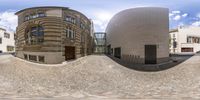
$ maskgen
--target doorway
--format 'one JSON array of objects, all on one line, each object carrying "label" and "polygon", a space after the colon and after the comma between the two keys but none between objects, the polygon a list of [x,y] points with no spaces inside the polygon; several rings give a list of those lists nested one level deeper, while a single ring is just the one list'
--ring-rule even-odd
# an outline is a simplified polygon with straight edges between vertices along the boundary
[{"label": "doorway", "polygon": [[121,48],[119,46],[118,48],[114,48],[114,56],[117,58],[121,59]]},{"label": "doorway", "polygon": [[65,60],[67,61],[68,60],[75,59],[75,47],[71,46],[65,46]]},{"label": "doorway", "polygon": [[155,45],[145,45],[145,64],[156,64],[157,62],[157,46]]}]

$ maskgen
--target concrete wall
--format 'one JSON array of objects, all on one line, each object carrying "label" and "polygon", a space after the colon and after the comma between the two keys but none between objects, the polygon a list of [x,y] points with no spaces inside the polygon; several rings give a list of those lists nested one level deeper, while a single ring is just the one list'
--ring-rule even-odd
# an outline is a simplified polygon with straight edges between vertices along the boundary
[{"label": "concrete wall", "polygon": [[164,8],[150,7],[143,7],[141,8],[136,8],[125,10],[119,13],[112,18],[108,25],[106,30],[107,36],[107,45],[111,44],[111,48],[121,47],[121,56],[125,55],[129,56],[133,56],[133,60],[131,60],[135,63],[144,63],[145,51],[144,47],[146,46],[144,45],[157,45],[157,54],[158,62],[162,62],[163,61],[158,59],[163,59],[168,58],[169,54],[169,26],[168,9]]}]

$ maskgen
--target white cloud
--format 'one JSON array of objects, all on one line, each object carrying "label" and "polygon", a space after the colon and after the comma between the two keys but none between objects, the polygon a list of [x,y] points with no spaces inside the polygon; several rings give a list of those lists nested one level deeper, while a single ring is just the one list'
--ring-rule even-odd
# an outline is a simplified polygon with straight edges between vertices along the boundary
[{"label": "white cloud", "polygon": [[181,16],[183,17],[187,17],[188,15],[189,14],[185,13]]},{"label": "white cloud", "polygon": [[0,27],[2,27],[8,30],[9,31],[15,31],[16,30],[17,22],[17,17],[14,13],[16,12],[12,11],[6,11],[4,12],[0,12]]},{"label": "white cloud", "polygon": [[101,11],[94,13],[94,19],[93,20],[94,24],[98,29],[95,30],[103,30],[101,31],[105,30],[107,25],[111,18],[112,18],[113,14],[106,11]]},{"label": "white cloud", "polygon": [[169,17],[172,17],[174,14],[173,13],[169,13]]},{"label": "white cloud", "polygon": [[173,14],[180,14],[182,12],[180,11],[176,10],[178,11],[172,11]]},{"label": "white cloud", "polygon": [[200,26],[200,21],[195,21],[197,22],[193,22],[192,25],[193,26]]},{"label": "white cloud", "polygon": [[181,16],[180,15],[176,15],[173,19],[177,21],[181,19]]}]

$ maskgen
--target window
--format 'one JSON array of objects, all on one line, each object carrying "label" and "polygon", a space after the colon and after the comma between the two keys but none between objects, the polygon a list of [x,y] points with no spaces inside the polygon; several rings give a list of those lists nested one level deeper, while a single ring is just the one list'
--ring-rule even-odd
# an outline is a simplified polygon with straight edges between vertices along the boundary
[{"label": "window", "polygon": [[181,52],[193,52],[193,48],[181,48]]},{"label": "window", "polygon": [[41,17],[45,17],[46,16],[45,13],[41,12],[39,13],[28,15],[25,16],[24,21],[28,21],[28,20]]},{"label": "window", "polygon": [[80,24],[80,28],[83,29],[85,29],[85,25],[81,22]]},{"label": "window", "polygon": [[37,56],[33,55],[29,55],[29,60],[33,61],[37,61]]},{"label": "window", "polygon": [[38,13],[38,17],[45,17],[45,14],[41,12],[42,13]]},{"label": "window", "polygon": [[0,36],[0,44],[2,44],[2,38]]},{"label": "window", "polygon": [[65,18],[66,21],[71,23],[76,24],[76,19],[70,16],[66,16],[66,20]]},{"label": "window", "polygon": [[28,58],[27,54],[24,54],[24,59],[28,60]]},{"label": "window", "polygon": [[190,36],[188,36],[187,39],[187,43],[200,43],[200,37]]},{"label": "window", "polygon": [[75,37],[75,30],[74,30],[70,27],[68,27],[66,31],[66,37],[72,39],[76,38]]},{"label": "window", "polygon": [[14,51],[14,46],[7,46],[7,51]]},{"label": "window", "polygon": [[9,39],[10,38],[10,34],[5,32],[4,35],[4,37]]},{"label": "window", "polygon": [[25,21],[29,20],[29,16],[27,14],[25,17]]},{"label": "window", "polygon": [[38,56],[39,62],[44,62],[44,56]]},{"label": "window", "polygon": [[25,35],[25,40],[27,44],[32,44],[32,45],[36,44],[40,44],[43,43],[44,39],[44,31],[43,33],[44,30],[42,26],[33,26],[35,27],[28,28]]}]

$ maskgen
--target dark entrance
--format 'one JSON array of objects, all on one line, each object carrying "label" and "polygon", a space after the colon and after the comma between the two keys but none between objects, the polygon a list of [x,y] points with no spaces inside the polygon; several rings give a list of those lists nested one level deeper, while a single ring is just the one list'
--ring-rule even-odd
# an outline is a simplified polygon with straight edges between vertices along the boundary
[{"label": "dark entrance", "polygon": [[65,46],[65,60],[67,61],[68,60],[75,59],[75,47],[71,46]]},{"label": "dark entrance", "polygon": [[107,48],[107,54],[110,55],[111,55],[111,45],[108,45]]},{"label": "dark entrance", "polygon": [[114,56],[117,58],[121,59],[121,48],[119,46],[118,48],[114,48]]},{"label": "dark entrance", "polygon": [[157,62],[157,49],[156,45],[145,45],[145,64],[156,64]]}]

